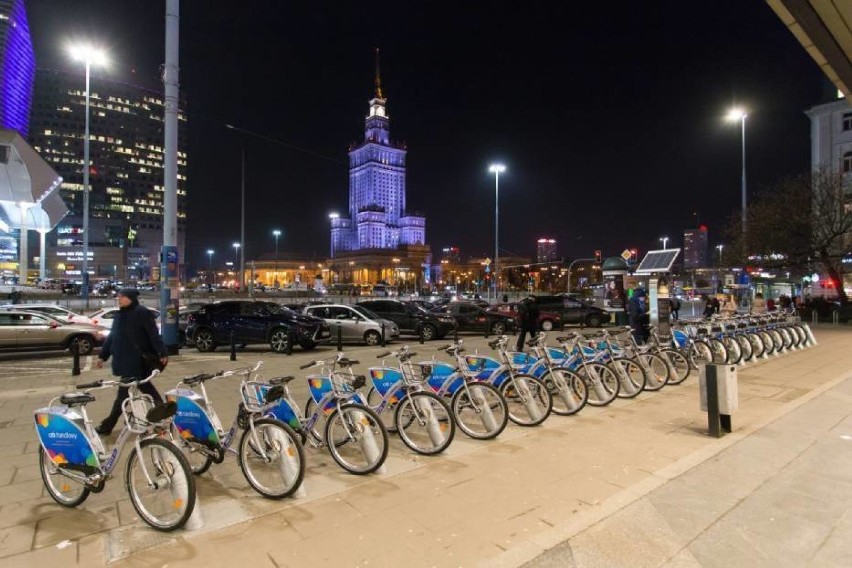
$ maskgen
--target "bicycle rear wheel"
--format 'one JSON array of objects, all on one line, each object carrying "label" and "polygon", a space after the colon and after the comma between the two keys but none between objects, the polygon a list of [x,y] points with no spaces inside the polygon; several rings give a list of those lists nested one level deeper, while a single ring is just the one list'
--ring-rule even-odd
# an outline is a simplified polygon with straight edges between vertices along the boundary
[{"label": "bicycle rear wheel", "polygon": [[74,480],[62,474],[42,446],[40,444],[38,452],[41,476],[46,489],[50,496],[59,504],[65,507],[75,507],[85,501],[90,493],[90,489],[84,484]]},{"label": "bicycle rear wheel", "polygon": [[594,406],[605,406],[612,402],[618,395],[620,387],[620,382],[616,374],[611,368],[599,363],[586,363],[578,367],[577,372],[586,384],[589,393],[588,400],[588,404]]},{"label": "bicycle rear wheel", "polygon": [[368,474],[379,468],[386,460],[388,449],[388,439],[387,432],[378,416],[372,409],[357,403],[351,403],[334,410],[329,417],[326,425],[325,440],[332,457],[342,468],[356,475]]},{"label": "bicycle rear wheel", "polygon": [[[125,477],[127,490],[132,504],[143,521],[153,528],[160,531],[171,531],[182,527],[189,518],[194,508],[196,497],[195,482],[189,464],[179,449],[173,443],[157,438],[148,438],[140,442],[141,453],[134,447],[128,458]],[[150,485],[145,473],[152,479]]]},{"label": "bicycle rear wheel", "polygon": [[620,398],[635,398],[644,388],[648,379],[646,372],[639,363],[631,359],[623,358],[614,358],[606,365],[611,367],[612,371],[616,374],[619,379],[620,386],[617,395]]},{"label": "bicycle rear wheel", "polygon": [[253,489],[265,497],[272,499],[281,499],[294,493],[301,485],[304,475],[305,465],[303,448],[294,431],[286,424],[276,419],[264,418],[254,421],[254,431],[250,428],[244,430],[239,443],[239,464],[244,476]]},{"label": "bicycle rear wheel", "polygon": [[708,364],[713,362],[713,351],[709,344],[704,340],[695,340],[692,345],[691,352],[696,367],[701,364]]},{"label": "bicycle rear wheel", "polygon": [[433,455],[443,452],[452,442],[455,432],[455,424],[451,416],[451,412],[447,404],[436,395],[428,392],[413,392],[406,396],[397,406],[395,413],[396,430],[404,443],[412,450],[423,455]]},{"label": "bicycle rear wheel", "polygon": [[510,420],[520,426],[535,426],[541,424],[551,413],[553,401],[550,393],[542,381],[532,376],[523,374],[515,374],[514,377],[507,378],[502,384],[499,389],[506,402]]},{"label": "bicycle rear wheel", "polygon": [[472,382],[460,387],[453,396],[451,403],[451,409],[457,425],[466,435],[474,439],[483,440],[491,439],[499,435],[506,427],[509,417],[506,401],[496,388],[490,384],[478,382]]},{"label": "bicycle rear wheel", "polygon": [[572,415],[578,412],[586,405],[589,395],[587,385],[578,374],[564,367],[554,367],[541,377],[553,398],[552,412],[558,415],[565,416]]}]

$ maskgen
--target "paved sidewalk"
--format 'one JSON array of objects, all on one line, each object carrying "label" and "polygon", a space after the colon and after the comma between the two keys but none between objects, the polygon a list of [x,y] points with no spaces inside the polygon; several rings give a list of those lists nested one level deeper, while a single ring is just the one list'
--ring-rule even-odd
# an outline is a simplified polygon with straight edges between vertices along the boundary
[{"label": "paved sidewalk", "polygon": [[[511,426],[497,441],[475,442],[459,433],[446,455],[429,458],[414,455],[394,438],[383,474],[362,477],[349,475],[337,467],[325,451],[306,449],[308,465],[302,497],[276,502],[262,499],[248,488],[233,459],[199,478],[199,494],[206,526],[200,531],[162,535],[143,526],[135,516],[118,479],[76,510],[63,510],[44,496],[37,470],[31,412],[70,381],[61,373],[15,378],[17,392],[0,387],[0,457],[0,555],[0,565],[31,566],[47,562],[86,566],[114,562],[119,566],[173,566],[241,564],[264,566],[516,566],[528,561],[569,567],[569,558],[580,566],[657,565],[680,558],[686,548],[701,564],[715,552],[699,550],[701,522],[711,522],[758,491],[762,479],[775,479],[802,450],[806,434],[786,431],[771,434],[774,421],[809,399],[802,409],[834,393],[831,388],[852,369],[851,332],[821,328],[817,333],[820,346],[763,362],[740,371],[741,412],[734,416],[735,434],[718,440],[706,437],[706,417],[698,410],[697,380],[694,375],[684,384],[599,409],[589,407],[573,418],[553,416],[540,428],[524,429]],[[630,557],[596,556],[592,531],[669,487],[672,516],[683,499],[682,508],[719,511],[719,516],[683,520],[647,516],[619,530],[599,532],[603,550],[631,550],[635,542],[653,542],[648,533],[667,543],[658,547],[672,554]],[[170,367],[174,375],[229,366],[226,355],[198,356],[191,352]],[[743,463],[737,468],[718,466],[724,475],[706,490],[698,472],[742,446]],[[209,391],[225,421],[232,417],[236,386],[219,380]],[[294,371],[298,365],[320,353],[267,358],[267,376]],[[350,355],[372,366],[375,349],[350,349]],[[102,415],[110,402],[108,394],[90,406],[93,417]],[[819,424],[834,427],[827,412],[815,410]],[[589,557],[578,555],[574,539],[582,537],[590,543],[581,547]],[[482,338],[467,339],[468,346],[485,348]],[[415,348],[427,357],[435,353],[429,345]],[[742,484],[734,476],[743,469],[749,483]],[[240,365],[258,357],[240,354]],[[682,477],[693,473],[697,476],[690,486]],[[717,492],[723,496],[726,509],[717,504]],[[732,530],[720,525],[714,529],[726,535]],[[692,494],[673,492],[683,484]],[[668,530],[684,541],[671,541]]]}]

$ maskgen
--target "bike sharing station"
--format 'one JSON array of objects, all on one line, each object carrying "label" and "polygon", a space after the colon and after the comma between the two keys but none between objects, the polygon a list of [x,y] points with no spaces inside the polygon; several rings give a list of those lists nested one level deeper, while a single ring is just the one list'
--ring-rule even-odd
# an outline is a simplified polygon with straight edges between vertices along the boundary
[{"label": "bike sharing station", "polygon": [[663,338],[668,338],[671,334],[669,318],[670,314],[669,299],[669,276],[671,268],[681,251],[680,247],[669,249],[648,251],[634,273],[637,276],[644,276],[648,278],[648,298],[650,313],[650,322],[652,326],[658,326],[659,335]]}]

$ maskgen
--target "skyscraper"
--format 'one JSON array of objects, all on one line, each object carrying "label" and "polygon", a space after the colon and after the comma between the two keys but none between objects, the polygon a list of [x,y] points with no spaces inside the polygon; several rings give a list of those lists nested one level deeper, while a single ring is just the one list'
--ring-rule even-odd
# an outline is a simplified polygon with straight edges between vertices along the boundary
[{"label": "skyscraper", "polygon": [[706,225],[701,225],[695,229],[688,229],[684,231],[684,244],[683,251],[684,267],[688,269],[708,267],[708,231]]},{"label": "skyscraper", "polygon": [[18,131],[25,139],[28,131],[35,70],[35,59],[23,0],[0,0],[0,96],[0,126]]},{"label": "skyscraper", "polygon": [[544,263],[558,260],[557,241],[551,238],[540,238],[537,242],[537,263]]},{"label": "skyscraper", "polygon": [[[90,245],[95,257],[89,261],[95,276],[114,275],[125,263],[102,247],[116,247],[127,250],[127,264],[141,266],[140,277],[150,276],[145,267],[156,265],[163,238],[163,131],[164,103],[161,93],[138,86],[94,76],[91,82],[90,113]],[[85,107],[85,86],[82,74],[40,68],[36,74],[35,94],[30,141],[43,158],[64,178],[60,192],[71,212],[58,228],[58,241],[52,243],[66,259],[80,252],[72,250],[82,241],[83,182],[82,178]],[[182,112],[179,116],[178,167],[178,222],[180,257],[183,258],[186,189],[185,116]],[[62,276],[76,276],[75,268]]]},{"label": "skyscraper", "polygon": [[403,145],[391,142],[389,125],[390,119],[386,111],[386,100],[382,90],[378,54],[376,49],[375,95],[369,102],[369,113],[365,120],[364,142],[349,151],[350,168],[349,183],[349,216],[333,217],[331,233],[332,256],[339,252],[375,249],[394,249],[402,245],[425,245],[425,217],[409,213],[406,206],[405,161],[407,151]]}]

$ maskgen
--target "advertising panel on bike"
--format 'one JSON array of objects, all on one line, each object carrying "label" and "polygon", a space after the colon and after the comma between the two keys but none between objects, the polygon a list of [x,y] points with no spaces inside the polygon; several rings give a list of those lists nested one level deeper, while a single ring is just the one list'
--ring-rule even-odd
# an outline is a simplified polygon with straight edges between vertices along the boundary
[{"label": "advertising panel on bike", "polygon": [[199,442],[207,442],[215,445],[219,445],[219,436],[206,411],[206,404],[203,397],[190,390],[182,389],[174,389],[165,393],[166,400],[175,402],[177,406],[177,412],[173,420],[180,436],[185,439],[192,439]]},{"label": "advertising panel on bike", "polygon": [[[373,385],[382,397],[385,397],[392,386],[403,380],[403,375],[399,370],[392,368],[382,367],[369,368],[369,372]],[[405,389],[399,388],[391,397],[388,401],[392,404],[398,403],[405,394]]]},{"label": "advertising panel on bike", "polygon": [[83,427],[83,419],[79,414],[65,407],[56,407],[39,409],[35,413],[36,430],[43,448],[56,465],[74,466],[78,469],[85,471],[98,468],[100,464],[97,455],[85,434]]}]

